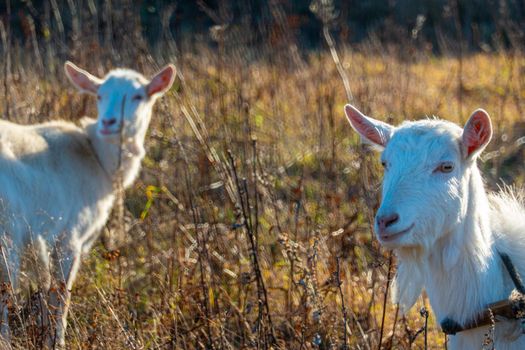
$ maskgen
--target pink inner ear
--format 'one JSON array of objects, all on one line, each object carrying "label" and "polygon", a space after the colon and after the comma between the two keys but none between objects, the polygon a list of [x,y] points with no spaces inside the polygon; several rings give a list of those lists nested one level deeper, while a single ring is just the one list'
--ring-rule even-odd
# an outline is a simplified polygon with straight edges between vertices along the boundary
[{"label": "pink inner ear", "polygon": [[371,141],[375,143],[383,146],[385,145],[385,141],[378,129],[372,125],[366,120],[363,118],[358,118],[354,121],[356,122],[356,127],[362,135]]},{"label": "pink inner ear", "polygon": [[363,137],[379,146],[385,147],[390,137],[390,133],[392,129],[390,125],[367,117],[349,103],[345,107],[345,113],[352,127]]},{"label": "pink inner ear", "polygon": [[385,147],[386,141],[386,137],[368,120],[360,112],[356,110],[348,104],[345,108],[345,112],[351,124],[356,131],[364,137],[372,142]]},{"label": "pink inner ear", "polygon": [[90,81],[89,81],[81,76],[76,75],[76,80],[78,84],[82,89],[89,90],[93,90],[93,86]]},{"label": "pink inner ear", "polygon": [[483,125],[478,121],[474,121],[472,127],[468,136],[469,142],[467,151],[469,155],[481,146],[486,138],[482,135]]},{"label": "pink inner ear", "polygon": [[171,83],[172,79],[174,73],[172,68],[170,67],[165,69],[153,78],[149,84],[147,90],[148,96],[161,92],[167,88],[168,88]]},{"label": "pink inner ear", "polygon": [[485,145],[489,142],[491,135],[491,130],[490,121],[488,115],[483,111],[476,111],[471,117],[466,128],[464,132],[463,141],[466,147],[467,151],[467,156],[469,156],[481,147]]},{"label": "pink inner ear", "polygon": [[98,88],[96,84],[92,81],[87,76],[76,70],[72,67],[70,66],[66,66],[69,75],[72,81],[79,87],[84,90],[96,93],[96,92]]}]

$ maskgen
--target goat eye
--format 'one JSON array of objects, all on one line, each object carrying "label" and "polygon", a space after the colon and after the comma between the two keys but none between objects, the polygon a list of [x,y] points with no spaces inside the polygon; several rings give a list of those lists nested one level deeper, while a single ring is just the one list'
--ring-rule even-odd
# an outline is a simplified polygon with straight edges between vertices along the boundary
[{"label": "goat eye", "polygon": [[381,163],[382,167],[386,169],[387,167],[387,162],[385,161],[381,161]]},{"label": "goat eye", "polygon": [[448,173],[452,172],[454,168],[454,164],[451,162],[443,162],[433,171],[435,172]]},{"label": "goat eye", "polygon": [[143,97],[142,95],[138,94],[136,95],[134,95],[132,99],[134,101],[141,101]]}]

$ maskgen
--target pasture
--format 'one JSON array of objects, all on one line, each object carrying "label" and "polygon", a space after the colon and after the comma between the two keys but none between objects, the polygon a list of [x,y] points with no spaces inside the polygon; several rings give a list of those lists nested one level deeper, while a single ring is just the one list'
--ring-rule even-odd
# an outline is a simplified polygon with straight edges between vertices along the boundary
[{"label": "pasture", "polygon": [[[379,205],[382,170],[377,154],[362,144],[345,119],[343,108],[349,101],[368,115],[393,124],[434,115],[463,125],[475,108],[485,108],[493,118],[494,136],[479,162],[488,190],[505,183],[523,186],[525,84],[525,56],[521,48],[494,48],[484,52],[437,54],[416,45],[382,45],[371,39],[354,46],[338,41],[334,47],[340,60],[339,68],[329,47],[297,53],[288,44],[271,52],[229,45],[226,35],[212,47],[196,44],[192,50],[182,51],[167,37],[152,48],[139,40],[134,46],[100,43],[79,30],[77,40],[58,46],[55,41],[7,40],[4,35],[0,59],[0,112],[4,119],[24,124],[60,119],[78,122],[83,115],[96,117],[95,97],[80,94],[69,84],[62,68],[66,58],[100,77],[111,68],[125,66],[151,76],[167,63],[175,64],[178,76],[173,86],[156,105],[145,142],[146,154],[139,177],[117,203],[101,238],[85,257],[73,289],[66,340],[70,349],[441,349],[446,337],[439,330],[425,296],[419,298],[414,309],[403,317],[389,300],[389,286],[397,264],[392,254],[380,247],[372,231],[375,212]],[[16,349],[40,348],[42,331],[31,313],[34,304],[12,303],[13,344]],[[22,295],[33,295],[39,286],[25,282]]]}]

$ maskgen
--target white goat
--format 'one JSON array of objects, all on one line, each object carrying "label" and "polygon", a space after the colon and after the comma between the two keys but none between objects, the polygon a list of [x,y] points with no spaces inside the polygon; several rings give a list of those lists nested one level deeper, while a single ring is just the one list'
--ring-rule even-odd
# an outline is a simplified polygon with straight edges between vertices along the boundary
[{"label": "white goat", "polygon": [[[383,150],[381,160],[385,169],[381,204],[375,219],[375,232],[380,243],[386,248],[393,249],[398,259],[398,268],[393,287],[393,298],[404,313],[412,307],[424,287],[438,322],[450,319],[462,326],[475,319],[489,304],[508,298],[514,285],[497,252],[504,253],[510,257],[519,273],[525,277],[525,210],[520,198],[509,190],[487,196],[481,175],[476,164],[476,159],[491,139],[492,129],[489,114],[480,108],[474,112],[463,129],[452,123],[440,120],[426,120],[407,122],[395,127],[365,116],[353,106],[345,105],[345,113],[352,127],[367,141]],[[525,336],[521,336],[521,323],[517,320],[504,319],[496,323],[493,338],[496,349],[525,349]],[[485,326],[461,332],[449,337],[449,349],[480,349],[489,329]]]},{"label": "white goat", "polygon": [[[80,127],[64,120],[25,126],[0,120],[0,233],[3,237],[2,250],[7,271],[13,290],[17,290],[21,256],[28,247],[37,248],[44,270],[44,287],[49,289],[52,275],[57,283],[54,293],[50,293],[49,308],[56,318],[55,332],[48,340],[48,345],[64,345],[66,322],[72,286],[80,264],[82,253],[89,249],[107,220],[115,197],[114,183],[117,177],[121,177],[123,188],[130,186],[139,172],[141,161],[145,153],[143,145],[155,101],[171,87],[175,77],[175,67],[169,64],[149,81],[137,72],[121,69],[113,70],[104,79],[100,79],[66,61],[65,71],[71,82],[80,90],[97,96],[98,119],[83,118]],[[8,311],[4,304],[1,330],[4,341],[9,341]]]}]

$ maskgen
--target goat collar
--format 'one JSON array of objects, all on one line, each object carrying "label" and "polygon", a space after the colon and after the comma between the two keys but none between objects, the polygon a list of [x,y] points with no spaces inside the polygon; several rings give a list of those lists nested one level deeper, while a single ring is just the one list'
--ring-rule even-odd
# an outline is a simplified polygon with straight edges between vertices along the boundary
[{"label": "goat collar", "polygon": [[523,323],[525,320],[525,287],[520,276],[510,258],[506,253],[497,252],[501,259],[514,284],[515,288],[511,293],[508,299],[489,304],[477,317],[463,325],[448,317],[443,320],[440,324],[443,332],[448,335],[455,335],[456,333],[492,324],[497,320],[494,316],[502,316],[509,319],[521,319]]}]

